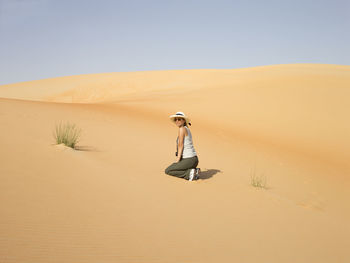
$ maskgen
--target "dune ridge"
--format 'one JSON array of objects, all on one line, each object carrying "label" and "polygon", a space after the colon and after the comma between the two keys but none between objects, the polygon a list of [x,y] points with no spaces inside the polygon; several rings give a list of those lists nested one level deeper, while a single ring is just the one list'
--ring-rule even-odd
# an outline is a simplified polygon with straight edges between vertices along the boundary
[{"label": "dune ridge", "polygon": [[347,101],[350,96],[350,66],[319,64],[283,64],[239,69],[219,70],[215,69],[189,70],[125,72],[80,75],[24,82],[0,86],[0,97],[29,100],[64,103],[81,103],[114,105],[118,104],[131,105],[134,110],[154,112],[166,115],[182,107],[184,111],[190,112],[196,122],[205,124],[207,118],[214,126],[221,126],[223,130],[247,140],[264,142],[306,153],[320,159],[349,167],[350,151],[350,139],[347,135],[350,130],[350,123],[345,121],[349,110]]},{"label": "dune ridge", "polygon": [[269,82],[274,86],[276,81],[287,80],[298,82],[307,81],[311,81],[318,84],[325,81],[331,82],[334,78],[338,79],[336,83],[341,86],[341,81],[348,81],[350,66],[321,64],[283,64],[237,69],[203,69],[181,70],[147,71],[88,74],[53,78],[8,84],[0,86],[1,97],[28,100],[57,102],[80,103],[92,103],[109,102],[114,100],[118,101],[121,97],[128,96],[134,96],[140,93],[143,96],[151,91],[156,92],[170,92],[175,90],[187,91],[190,89],[219,88],[232,87],[246,85],[253,85],[260,81]]}]

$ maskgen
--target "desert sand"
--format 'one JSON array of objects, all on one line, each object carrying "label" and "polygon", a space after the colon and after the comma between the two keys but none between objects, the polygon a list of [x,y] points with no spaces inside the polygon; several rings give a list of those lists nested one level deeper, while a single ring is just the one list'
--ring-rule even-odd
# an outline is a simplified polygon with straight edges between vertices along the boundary
[{"label": "desert sand", "polygon": [[[0,263],[82,262],[169,263],[244,262],[295,263],[350,262],[350,121],[350,66],[319,64],[283,64],[230,70],[214,69],[128,72],[80,75],[0,85],[0,162]],[[169,115],[181,110],[192,119],[191,133],[202,171],[201,179],[191,182],[165,174],[164,169],[176,160],[175,153],[178,128],[169,121]],[[76,150],[55,143],[52,134],[55,126],[60,120],[75,123],[83,132]],[[252,187],[250,178],[253,174],[266,177],[267,189]]]}]

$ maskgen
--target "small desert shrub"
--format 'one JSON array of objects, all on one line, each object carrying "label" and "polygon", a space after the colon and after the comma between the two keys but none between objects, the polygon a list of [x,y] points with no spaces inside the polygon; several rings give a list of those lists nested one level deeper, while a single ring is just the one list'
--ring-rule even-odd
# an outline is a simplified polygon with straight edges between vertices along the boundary
[{"label": "small desert shrub", "polygon": [[265,178],[261,176],[260,177],[255,175],[252,175],[251,178],[251,185],[255,187],[266,188],[266,178]]},{"label": "small desert shrub", "polygon": [[255,187],[262,188],[266,189],[267,188],[266,185],[266,177],[265,177],[261,175],[262,176],[257,176],[255,173],[255,166],[254,169],[251,174],[250,178],[251,180],[250,179],[250,184]]},{"label": "small desert shrub", "polygon": [[65,145],[74,149],[79,139],[81,133],[81,129],[77,128],[75,124],[71,124],[68,122],[64,124],[61,122],[58,124],[56,124],[54,133],[53,134],[55,140],[57,144],[65,144]]}]

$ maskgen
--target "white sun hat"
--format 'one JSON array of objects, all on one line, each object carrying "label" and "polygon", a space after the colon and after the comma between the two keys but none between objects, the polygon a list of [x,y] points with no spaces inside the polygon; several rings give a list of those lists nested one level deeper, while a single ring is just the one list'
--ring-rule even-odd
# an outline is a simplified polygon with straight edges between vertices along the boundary
[{"label": "white sun hat", "polygon": [[187,124],[191,125],[191,119],[182,112],[178,111],[180,112],[175,112],[177,113],[169,116],[171,122],[175,123],[174,118],[176,117],[180,117],[185,119]]}]

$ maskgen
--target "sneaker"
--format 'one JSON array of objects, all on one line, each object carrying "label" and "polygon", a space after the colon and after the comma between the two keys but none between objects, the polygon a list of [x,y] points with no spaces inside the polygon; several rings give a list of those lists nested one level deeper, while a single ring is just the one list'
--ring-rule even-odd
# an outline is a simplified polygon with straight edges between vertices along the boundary
[{"label": "sneaker", "polygon": [[200,174],[201,170],[200,168],[194,168],[196,169],[194,179],[197,180],[200,178]]},{"label": "sneaker", "polygon": [[189,177],[189,179],[187,180],[192,181],[193,180],[195,175],[196,169],[191,169]]}]

